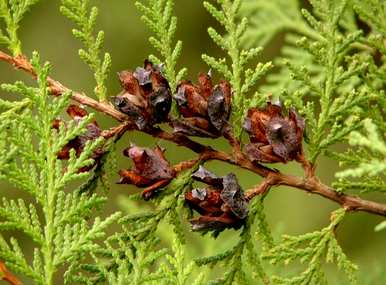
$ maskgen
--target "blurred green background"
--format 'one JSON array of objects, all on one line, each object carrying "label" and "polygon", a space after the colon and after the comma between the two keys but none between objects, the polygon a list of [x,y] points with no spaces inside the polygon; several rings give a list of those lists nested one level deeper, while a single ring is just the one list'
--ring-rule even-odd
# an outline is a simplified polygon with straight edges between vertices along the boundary
[{"label": "blurred green background", "polygon": [[[24,51],[28,56],[36,49],[44,60],[50,61],[53,66],[52,76],[71,89],[91,94],[94,86],[92,74],[88,68],[78,57],[77,51],[80,47],[79,42],[73,38],[71,32],[72,24],[59,13],[60,0],[42,0],[24,19],[20,33]],[[140,20],[140,16],[134,5],[134,1],[126,0],[90,1],[101,9],[98,19],[98,28],[105,30],[105,50],[111,53],[113,62],[108,85],[110,95],[116,95],[120,90],[116,72],[142,65],[144,59],[154,51],[147,41],[149,32]],[[337,209],[337,205],[325,199],[296,190],[279,187],[272,190],[266,200],[266,214],[277,239],[281,233],[298,234],[320,229],[329,223],[329,215],[332,210]],[[385,244],[386,232],[374,233],[374,227],[382,218],[363,213],[348,214],[338,232],[338,239],[348,256],[359,265],[363,280],[381,271],[386,265],[386,248]],[[202,1],[192,0],[176,0],[176,13],[179,19],[177,38],[183,40],[183,50],[180,65],[189,68],[188,77],[194,81],[197,73],[208,69],[201,59],[201,53],[207,53],[213,55],[220,54],[219,49],[212,43],[207,34],[207,27],[217,25],[202,6]],[[238,233],[234,231],[229,231],[219,237],[216,243],[211,237],[202,237],[196,233],[188,233],[189,256],[205,256],[227,247],[236,241]],[[122,204],[129,205],[123,197],[139,191],[132,186],[114,184],[119,179],[117,175],[111,177],[112,189],[108,195],[110,199],[101,215],[105,215],[121,208]],[[142,146],[153,146],[157,141],[136,131],[125,135],[117,145],[118,161],[117,169],[129,167],[129,161],[120,155],[123,148],[133,142]],[[208,164],[208,168],[221,175],[234,170],[245,190],[258,183],[260,179],[256,176],[222,163],[214,162]],[[334,177],[334,173],[338,167],[336,163],[322,157],[318,164],[318,176],[326,183],[331,183]],[[167,156],[173,163],[194,157],[194,153],[159,140],[160,145],[167,148]],[[8,64],[0,63],[1,82],[12,82],[17,80],[33,81],[21,72],[12,70]],[[265,49],[260,61],[270,60],[280,53],[281,38],[279,34]],[[1,196],[29,198],[3,182],[0,186]],[[105,128],[118,124],[106,116],[98,115],[98,122]],[[287,172],[300,175],[301,171],[296,164],[290,163],[282,168]],[[22,246],[29,255],[33,245],[27,238],[20,236]],[[331,284],[343,284],[342,277],[332,269]],[[379,275],[370,284],[386,284],[386,277]],[[227,150],[226,144],[221,140],[216,140],[216,147]],[[278,271],[284,274],[285,268],[278,267]],[[0,93],[2,97],[10,98],[9,94]],[[163,242],[168,243],[168,235]]]}]

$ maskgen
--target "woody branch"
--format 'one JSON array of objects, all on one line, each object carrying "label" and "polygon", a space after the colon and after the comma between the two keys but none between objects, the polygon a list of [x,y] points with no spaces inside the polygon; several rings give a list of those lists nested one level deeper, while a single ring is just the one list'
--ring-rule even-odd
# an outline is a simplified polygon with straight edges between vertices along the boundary
[{"label": "woody branch", "polygon": [[[302,166],[305,172],[305,177],[299,177],[285,174],[269,168],[257,163],[252,163],[241,150],[240,143],[235,138],[229,130],[224,133],[224,137],[228,140],[233,149],[233,156],[225,152],[216,150],[209,146],[206,146],[192,140],[185,135],[170,133],[156,127],[139,130],[154,137],[173,142],[180,146],[186,147],[199,154],[199,160],[204,161],[217,160],[241,167],[259,175],[264,178],[261,185],[246,192],[246,197],[248,200],[267,191],[271,187],[283,185],[296,189],[321,196],[337,203],[349,211],[361,211],[386,217],[386,204],[376,202],[363,199],[355,196],[339,193],[332,188],[324,184],[315,176],[314,167],[302,154],[296,159]],[[59,82],[51,78],[48,78],[48,83],[52,93],[57,96],[67,92],[71,92],[71,97],[74,101],[92,108],[97,111],[106,114],[120,122],[124,122],[121,125],[103,133],[106,138],[132,130],[138,130],[138,127],[132,122],[128,116],[115,109],[111,104],[97,101],[81,93],[73,91]],[[26,56],[21,56],[13,57],[1,51],[0,52],[0,60],[13,65],[16,69],[20,69],[28,73],[35,78],[36,74]],[[185,167],[190,166],[191,162],[176,166],[178,170],[185,169]]]}]

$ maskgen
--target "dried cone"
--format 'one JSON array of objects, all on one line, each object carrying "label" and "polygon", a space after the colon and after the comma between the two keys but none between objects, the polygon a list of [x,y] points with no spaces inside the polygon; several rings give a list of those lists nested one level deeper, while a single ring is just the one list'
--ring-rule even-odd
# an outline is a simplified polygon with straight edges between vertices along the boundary
[{"label": "dried cone", "polygon": [[158,145],[153,149],[138,147],[133,145],[123,151],[124,155],[132,159],[134,163],[133,169],[121,170],[119,172],[121,179],[119,183],[124,184],[132,184],[141,187],[146,187],[143,192],[143,199],[148,200],[155,194],[157,190],[167,185],[175,176],[175,172],[164,156],[164,152]]},{"label": "dried cone", "polygon": [[[87,125],[86,128],[87,129],[85,133],[76,137],[68,142],[57,155],[58,159],[64,160],[68,160],[70,157],[70,150],[74,148],[77,158],[81,155],[87,142],[95,140],[101,136],[101,131],[98,124],[96,120],[92,120],[92,122]],[[88,114],[86,110],[77,105],[70,105],[67,109],[68,115],[77,123],[83,120]],[[94,150],[91,158],[95,161],[93,164],[89,166],[81,168],[78,172],[86,172],[90,170],[100,163],[102,157],[104,153],[103,148],[98,148]],[[57,119],[53,123],[53,128],[58,130],[60,125],[66,123],[61,120]]]},{"label": "dried cone", "polygon": [[302,140],[305,126],[305,122],[303,118],[299,116],[295,110],[290,109],[287,116],[283,116],[283,110],[280,104],[273,104],[269,101],[267,106],[261,109],[253,108],[249,110],[244,127],[250,136],[251,143],[245,146],[245,151],[252,162],[263,162],[268,163],[281,162],[286,163],[286,162],[297,158],[302,149]]},{"label": "dried cone", "polygon": [[130,71],[123,71],[119,73],[119,79],[124,90],[118,96],[114,97],[114,104],[118,110],[128,115],[136,124],[138,128],[142,130],[147,126],[167,121],[170,110],[171,109],[172,99],[170,88],[168,82],[163,76],[159,66],[153,65],[150,61],[145,60],[144,68],[138,67],[134,72]]},{"label": "dried cone", "polygon": [[198,84],[194,85],[189,81],[182,81],[177,88],[177,93],[174,97],[177,103],[179,111],[184,118],[185,119],[173,121],[174,131],[180,133],[193,136],[210,137],[218,137],[228,121],[231,109],[231,87],[227,81],[221,81],[218,85],[213,86],[210,75],[201,73],[198,78]]},{"label": "dried cone", "polygon": [[208,187],[201,189],[195,189],[185,194],[185,199],[192,209],[196,210],[201,216],[191,220],[192,229],[196,231],[206,231],[213,230],[218,232],[226,228],[238,228],[243,225],[245,219],[248,215],[248,205],[241,188],[238,183],[236,176],[232,173],[229,174],[223,177],[219,177],[200,166],[199,170],[193,174],[192,178],[198,181],[203,182],[209,185]]}]

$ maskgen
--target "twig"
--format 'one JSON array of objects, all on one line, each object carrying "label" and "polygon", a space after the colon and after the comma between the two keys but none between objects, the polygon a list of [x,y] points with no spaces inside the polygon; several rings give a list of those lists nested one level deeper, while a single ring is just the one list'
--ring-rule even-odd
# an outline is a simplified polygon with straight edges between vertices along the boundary
[{"label": "twig", "polygon": [[275,178],[277,178],[273,175],[270,175],[265,178],[264,179],[260,184],[253,188],[246,191],[245,196],[246,200],[248,201],[252,200],[255,196],[263,195],[264,194],[270,189],[272,185],[275,185]]},{"label": "twig", "polygon": [[119,140],[124,133],[132,128],[132,127],[131,123],[127,122],[125,122],[116,127],[110,128],[112,129],[102,131],[102,132],[101,136],[105,138],[105,139],[109,139],[113,137],[115,137],[115,141]]},{"label": "twig", "polygon": [[[248,160],[242,150],[238,141],[229,130],[224,131],[224,136],[229,142],[233,149],[233,156],[221,151],[218,151],[194,141],[184,135],[166,132],[158,128],[149,128],[141,131],[158,138],[173,142],[180,146],[186,147],[199,154],[202,161],[217,160],[232,164],[248,170],[257,174],[265,178],[269,178],[269,185],[265,185],[253,192],[247,193],[247,197],[257,195],[267,187],[284,185],[324,197],[339,204],[343,207],[350,211],[361,211],[386,217],[386,204],[379,203],[359,198],[359,197],[338,193],[332,188],[319,181],[315,176],[314,171],[314,167],[310,162],[306,160],[302,153],[298,158],[298,162],[301,163],[305,171],[305,178],[287,175],[259,164],[254,164]],[[48,82],[52,92],[57,96],[65,92],[72,92],[72,99],[77,102],[90,107],[98,111],[108,115],[125,124],[117,127],[114,132],[123,132],[130,129],[137,129],[134,123],[130,121],[129,117],[118,111],[110,104],[99,102],[81,93],[72,91],[54,79],[49,78]],[[10,63],[17,69],[21,69],[30,74],[35,78],[36,74],[26,57],[22,56],[14,57],[0,51],[0,60]]]},{"label": "twig", "polygon": [[183,171],[191,168],[195,165],[201,160],[201,156],[198,157],[198,158],[181,162],[173,166],[175,173],[179,173]]},{"label": "twig", "polygon": [[22,285],[21,281],[8,270],[4,263],[0,261],[0,280],[3,280],[7,282],[12,285]]},{"label": "twig", "polygon": [[[112,105],[107,103],[99,102],[85,95],[78,92],[73,91],[63,85],[59,82],[49,77],[47,80],[52,93],[56,95],[60,95],[66,92],[71,92],[73,100],[79,103],[90,107],[96,110],[106,114],[122,122],[125,121],[129,121],[129,117],[115,109]],[[7,62],[12,65],[17,69],[21,69],[36,78],[36,73],[33,68],[26,56],[21,56],[13,57],[1,51],[0,52],[0,60]]]}]

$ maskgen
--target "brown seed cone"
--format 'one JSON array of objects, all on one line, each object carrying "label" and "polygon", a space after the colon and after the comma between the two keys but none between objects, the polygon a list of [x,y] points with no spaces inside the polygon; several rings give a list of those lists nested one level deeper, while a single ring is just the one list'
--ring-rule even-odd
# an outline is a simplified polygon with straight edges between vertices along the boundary
[{"label": "brown seed cone", "polygon": [[268,102],[267,106],[261,109],[253,108],[249,110],[244,126],[245,129],[250,135],[251,144],[246,145],[245,150],[250,160],[254,162],[264,162],[268,163],[281,162],[285,162],[296,159],[302,148],[302,141],[305,125],[304,119],[297,114],[295,110],[290,109],[288,116],[284,116],[282,107]]},{"label": "brown seed cone", "polygon": [[134,72],[126,70],[118,73],[118,75],[121,85],[124,90],[117,96],[113,98],[113,102],[117,109],[130,117],[136,124],[139,129],[143,129],[149,126],[167,121],[168,121],[168,115],[171,109],[172,99],[170,88],[167,80],[162,75],[160,67],[154,65],[149,61],[145,59],[144,68],[138,67]]},{"label": "brown seed cone", "polygon": [[157,146],[153,149],[145,148],[141,148],[133,145],[123,151],[124,155],[132,159],[134,164],[133,169],[121,170],[119,172],[121,179],[118,183],[123,184],[132,184],[141,187],[148,187],[143,191],[143,196],[146,200],[150,199],[157,190],[167,185],[175,176],[175,172],[164,156],[164,152],[161,148]]},{"label": "brown seed cone", "polygon": [[177,103],[179,111],[184,118],[179,121],[173,121],[172,124],[174,126],[175,132],[180,132],[191,136],[214,137],[220,136],[223,129],[227,124],[230,115],[231,107],[231,89],[230,84],[226,81],[221,81],[218,85],[213,86],[211,78],[209,75],[200,73],[198,79],[198,84],[195,85],[189,81],[181,81],[177,88],[177,93],[174,97]]},{"label": "brown seed cone", "polygon": [[238,183],[235,175],[231,173],[223,177],[219,177],[200,166],[199,170],[192,174],[192,178],[198,181],[211,185],[206,188],[193,190],[185,193],[185,199],[189,206],[200,214],[201,216],[198,218],[191,220],[193,230],[201,230],[206,231],[213,230],[218,232],[226,228],[237,228],[241,226],[248,215],[248,205],[241,188]]},{"label": "brown seed cone", "polygon": [[[57,155],[58,159],[65,160],[70,159],[70,152],[73,148],[77,157],[79,157],[83,151],[87,143],[94,140],[98,139],[101,135],[101,130],[96,120],[92,120],[86,127],[86,132],[83,134],[78,136],[71,140],[59,151]],[[87,110],[77,105],[72,104],[68,106],[67,111],[68,115],[77,123],[84,119],[88,114]],[[98,148],[94,150],[91,158],[95,161],[92,165],[79,169],[79,172],[86,172],[90,170],[100,163],[101,158],[105,152],[102,148]],[[55,119],[52,124],[52,128],[59,130],[61,124],[63,124],[66,128],[66,124],[63,120]]]}]

